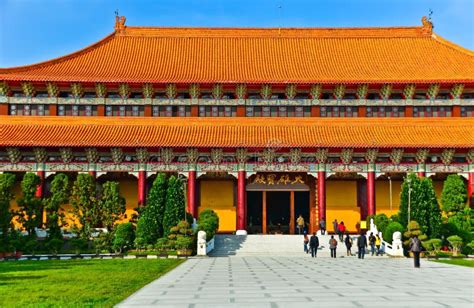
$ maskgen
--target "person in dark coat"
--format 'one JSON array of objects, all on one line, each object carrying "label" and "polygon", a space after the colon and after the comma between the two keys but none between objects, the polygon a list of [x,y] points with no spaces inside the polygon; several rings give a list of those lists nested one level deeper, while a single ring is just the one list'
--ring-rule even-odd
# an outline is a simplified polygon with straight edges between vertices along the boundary
[{"label": "person in dark coat", "polygon": [[419,240],[417,235],[414,235],[414,236],[410,241],[409,247],[411,252],[413,253],[414,259],[414,267],[416,268],[420,268],[420,254],[422,246],[421,245],[421,241]]},{"label": "person in dark coat", "polygon": [[317,257],[317,250],[319,246],[319,240],[317,236],[315,231],[312,236],[310,238],[309,244],[310,246],[311,254],[313,258]]},{"label": "person in dark coat", "polygon": [[352,238],[348,235],[350,234],[346,234],[345,241],[345,243],[347,251],[347,256],[352,256],[351,250],[352,244]]},{"label": "person in dark coat", "polygon": [[362,231],[357,240],[358,252],[358,258],[360,259],[364,259],[365,251],[365,250],[367,246],[367,239],[364,233]]},{"label": "person in dark coat", "polygon": [[326,227],[326,223],[324,219],[325,218],[321,219],[319,225],[320,225],[321,235],[325,235]]}]

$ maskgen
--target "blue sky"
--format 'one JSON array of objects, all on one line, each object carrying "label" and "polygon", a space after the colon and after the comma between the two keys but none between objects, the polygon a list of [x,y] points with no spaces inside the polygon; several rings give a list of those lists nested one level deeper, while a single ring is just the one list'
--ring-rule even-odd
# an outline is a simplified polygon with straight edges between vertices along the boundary
[{"label": "blue sky", "polygon": [[126,15],[127,25],[140,26],[205,26],[228,27],[318,27],[401,26],[421,25],[421,17],[428,14],[429,9],[433,10],[434,31],[445,38],[466,48],[474,50],[474,0],[267,0],[152,0],[0,0],[0,67],[7,67],[30,64],[64,55],[82,48],[99,40],[113,31],[114,19],[114,11],[118,8],[121,15]]}]

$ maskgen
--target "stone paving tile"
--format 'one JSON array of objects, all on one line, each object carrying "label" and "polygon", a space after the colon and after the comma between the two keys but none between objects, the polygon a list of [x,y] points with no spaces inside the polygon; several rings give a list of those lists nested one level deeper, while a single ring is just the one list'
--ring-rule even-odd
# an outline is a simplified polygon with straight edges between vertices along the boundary
[{"label": "stone paving tile", "polygon": [[474,273],[473,269],[423,261],[421,269],[414,269],[410,259],[372,259],[360,260],[354,258],[322,259],[314,260],[304,257],[256,257],[243,257],[190,259],[171,272],[141,289],[118,305],[123,308],[128,306],[185,307],[193,308],[202,307],[272,307],[385,307],[473,307]]}]

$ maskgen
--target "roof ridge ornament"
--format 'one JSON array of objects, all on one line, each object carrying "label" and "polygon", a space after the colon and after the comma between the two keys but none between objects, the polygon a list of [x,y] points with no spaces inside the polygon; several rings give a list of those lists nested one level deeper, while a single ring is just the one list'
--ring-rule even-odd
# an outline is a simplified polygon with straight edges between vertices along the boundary
[{"label": "roof ridge ornament", "polygon": [[432,11],[430,10],[429,18],[425,16],[423,16],[421,20],[422,22],[422,32],[423,34],[427,34],[431,35],[434,27],[432,22],[431,21],[431,17]]},{"label": "roof ridge ornament", "polygon": [[126,27],[125,25],[126,19],[126,17],[124,16],[119,16],[118,14],[118,10],[116,10],[115,13],[115,24],[114,28],[117,33],[123,33]]}]

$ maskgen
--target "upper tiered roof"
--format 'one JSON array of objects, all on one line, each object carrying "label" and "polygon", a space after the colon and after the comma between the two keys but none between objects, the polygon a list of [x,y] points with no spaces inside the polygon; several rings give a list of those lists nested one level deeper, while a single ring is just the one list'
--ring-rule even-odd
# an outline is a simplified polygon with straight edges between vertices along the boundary
[{"label": "upper tiered roof", "polygon": [[441,38],[432,32],[432,24],[424,18],[422,27],[371,28],[190,28],[127,27],[122,19],[117,20],[116,31],[95,44],[66,56],[33,65],[0,69],[0,80],[13,81],[116,82],[139,83],[147,82],[158,83],[377,83],[391,83],[474,82],[474,53]]}]

